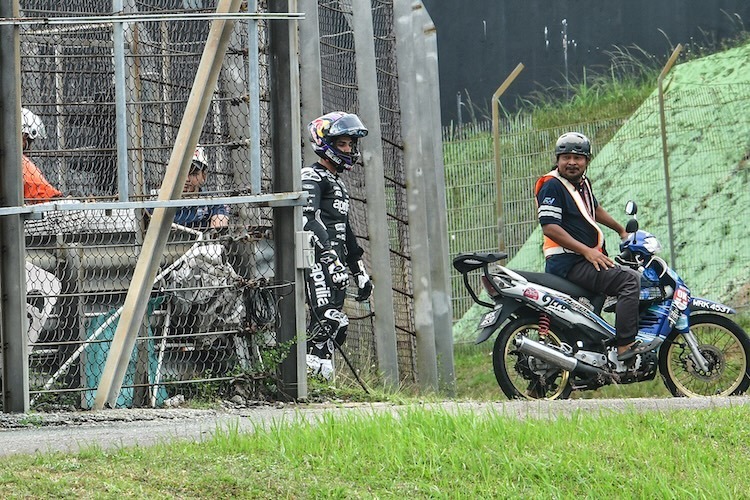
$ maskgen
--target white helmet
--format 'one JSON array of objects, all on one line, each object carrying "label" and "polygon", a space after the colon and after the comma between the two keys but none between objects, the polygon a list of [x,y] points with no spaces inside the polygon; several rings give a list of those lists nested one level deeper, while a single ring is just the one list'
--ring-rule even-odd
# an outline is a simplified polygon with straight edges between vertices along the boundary
[{"label": "white helmet", "polygon": [[29,139],[34,140],[40,137],[45,139],[47,136],[45,127],[40,117],[26,108],[22,108],[22,134],[26,134]]},{"label": "white helmet", "polygon": [[202,145],[198,145],[194,153],[192,160],[191,170],[196,169],[204,170],[208,168],[209,164],[208,163],[206,154]]}]

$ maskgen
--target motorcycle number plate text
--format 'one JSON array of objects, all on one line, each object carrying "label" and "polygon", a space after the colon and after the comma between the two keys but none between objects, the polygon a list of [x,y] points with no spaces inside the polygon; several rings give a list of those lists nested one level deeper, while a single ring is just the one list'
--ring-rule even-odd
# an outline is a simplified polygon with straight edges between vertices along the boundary
[{"label": "motorcycle number plate text", "polygon": [[491,311],[485,314],[480,322],[479,327],[483,328],[494,325],[498,318],[502,309],[498,308]]}]

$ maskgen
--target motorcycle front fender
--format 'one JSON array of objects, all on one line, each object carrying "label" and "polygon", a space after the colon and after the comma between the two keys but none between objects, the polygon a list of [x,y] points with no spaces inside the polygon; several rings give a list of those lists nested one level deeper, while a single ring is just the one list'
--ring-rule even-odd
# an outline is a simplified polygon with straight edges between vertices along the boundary
[{"label": "motorcycle front fender", "polygon": [[520,302],[511,299],[501,300],[499,304],[501,308],[499,312],[492,321],[492,323],[485,326],[479,331],[475,344],[479,344],[485,341],[492,336],[492,335],[510,316],[514,312],[522,305]]}]

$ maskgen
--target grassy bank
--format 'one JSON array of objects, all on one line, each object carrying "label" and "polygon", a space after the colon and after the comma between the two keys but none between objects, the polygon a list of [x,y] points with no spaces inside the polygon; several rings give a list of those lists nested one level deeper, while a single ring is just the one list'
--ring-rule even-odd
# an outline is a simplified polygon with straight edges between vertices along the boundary
[{"label": "grassy bank", "polygon": [[483,415],[412,409],[397,417],[387,414],[323,418],[315,424],[284,424],[249,435],[229,429],[202,443],[163,445],[106,452],[94,449],[74,455],[27,456],[4,459],[0,469],[0,493],[3,497],[54,498],[281,498],[496,498],[524,496],[543,498],[668,498],[685,497],[738,498],[750,491],[750,482],[745,465],[750,457],[750,430],[740,423],[747,419],[747,408],[736,407],[712,410],[639,413],[631,409],[622,414],[578,414],[553,420],[520,420],[499,414]]}]

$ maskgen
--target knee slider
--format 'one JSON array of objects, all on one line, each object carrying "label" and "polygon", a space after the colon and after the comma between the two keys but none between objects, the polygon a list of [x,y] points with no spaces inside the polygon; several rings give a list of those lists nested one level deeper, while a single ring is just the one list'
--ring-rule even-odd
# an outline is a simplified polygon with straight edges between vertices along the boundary
[{"label": "knee slider", "polygon": [[324,312],[324,320],[331,325],[331,337],[333,337],[342,329],[348,328],[349,321],[347,316],[342,312],[335,309],[329,309]]},{"label": "knee slider", "polygon": [[339,331],[348,327],[349,321],[347,316],[342,312],[335,309],[328,309],[324,311],[323,316],[313,327],[308,338],[312,341],[320,343],[335,338]]}]

